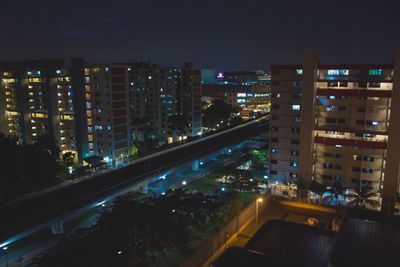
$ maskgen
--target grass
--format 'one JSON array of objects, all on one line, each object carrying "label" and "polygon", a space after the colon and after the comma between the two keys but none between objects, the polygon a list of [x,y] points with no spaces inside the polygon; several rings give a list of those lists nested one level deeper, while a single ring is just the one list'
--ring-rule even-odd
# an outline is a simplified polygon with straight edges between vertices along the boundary
[{"label": "grass", "polygon": [[211,192],[218,188],[218,183],[216,179],[224,175],[222,173],[217,171],[218,172],[214,172],[207,175],[203,178],[191,183],[186,187],[187,191],[192,191],[196,190],[197,192],[206,193]]}]

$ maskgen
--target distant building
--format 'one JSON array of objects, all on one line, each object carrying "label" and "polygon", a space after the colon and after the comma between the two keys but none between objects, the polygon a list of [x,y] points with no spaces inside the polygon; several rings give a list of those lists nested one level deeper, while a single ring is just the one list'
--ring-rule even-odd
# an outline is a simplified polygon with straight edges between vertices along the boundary
[{"label": "distant building", "polygon": [[270,74],[260,70],[258,71],[234,71],[224,72],[218,73],[217,78],[217,83],[220,84],[243,85],[268,85],[270,82]]},{"label": "distant building", "polygon": [[216,84],[217,82],[216,73],[214,69],[201,69],[201,83],[204,85],[212,84]]},{"label": "distant building", "polygon": [[303,65],[272,65],[271,119],[270,126],[270,176],[272,180],[297,181],[303,184],[310,184],[312,180],[327,186],[339,184],[345,187],[353,187],[367,186],[373,190],[382,193],[384,204],[392,205],[397,196],[399,182],[400,138],[400,53],[398,53],[394,64],[378,65],[353,65],[349,64],[337,65],[320,65],[316,55],[312,54],[306,56]]},{"label": "distant building", "polygon": [[126,161],[130,155],[131,141],[131,124],[130,97],[130,92],[128,70],[128,65],[95,65],[86,68],[86,80],[89,87],[90,100],[87,105],[87,114],[90,115],[88,122],[88,128],[90,144],[89,148],[91,153],[107,160],[105,161],[114,160],[116,164]]},{"label": "distant building", "polygon": [[44,135],[56,141],[63,153],[72,152],[75,156],[75,160],[82,160],[87,154],[87,140],[84,136],[85,128],[76,115],[81,113],[84,109],[84,103],[80,101],[74,101],[76,96],[83,95],[84,86],[83,81],[83,59],[76,58],[72,60],[72,66],[65,66],[63,60],[47,60],[20,62],[8,62],[0,63],[0,76],[1,80],[0,91],[0,120],[1,132],[16,137],[26,143],[31,143]]},{"label": "distant building", "polygon": [[185,64],[182,68],[168,67],[163,67],[151,64],[144,64],[140,65],[131,65],[130,70],[131,99],[132,117],[132,133],[134,141],[146,142],[151,141],[159,143],[171,143],[186,139],[190,136],[196,136],[201,134],[201,74],[199,69],[193,68],[191,64]]},{"label": "distant building", "polygon": [[62,59],[21,62],[8,62],[0,63],[0,132],[13,136],[26,143],[31,143],[44,135],[54,139],[63,153],[72,152],[75,156],[75,163],[84,164],[83,158],[99,156],[108,162],[115,164],[126,161],[131,154],[134,141],[146,142],[151,141],[161,144],[179,141],[201,134],[201,72],[188,63],[179,68],[171,67],[163,67],[147,63],[136,63],[87,65],[82,58],[73,58],[71,65],[65,65]]},{"label": "distant building", "polygon": [[265,112],[269,111],[270,103],[270,85],[241,85],[223,84],[219,85],[213,84],[215,85],[203,85],[202,101],[212,104],[211,103],[216,100],[222,101],[236,108],[252,110],[256,110],[261,112]]}]

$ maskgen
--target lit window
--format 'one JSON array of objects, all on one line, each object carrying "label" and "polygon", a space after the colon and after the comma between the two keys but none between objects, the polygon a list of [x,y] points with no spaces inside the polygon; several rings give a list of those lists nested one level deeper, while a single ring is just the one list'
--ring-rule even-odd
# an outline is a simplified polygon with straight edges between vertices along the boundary
[{"label": "lit window", "polygon": [[291,161],[290,164],[290,166],[294,167],[298,167],[299,165],[300,164],[296,161]]},{"label": "lit window", "polygon": [[337,111],[337,106],[333,105],[331,106],[327,106],[326,109],[327,112],[333,112]]},{"label": "lit window", "polygon": [[278,151],[278,149],[273,147],[272,149],[271,147],[271,153],[277,153]]},{"label": "lit window", "polygon": [[296,69],[296,74],[298,75],[302,75],[303,74],[303,70],[301,69]]},{"label": "lit window", "polygon": [[328,75],[339,75],[339,70],[337,69],[330,69],[332,70],[328,70]]},{"label": "lit window", "polygon": [[339,70],[339,72],[340,75],[348,76],[349,74],[349,70],[347,69],[343,69]]},{"label": "lit window", "polygon": [[293,105],[292,106],[292,110],[296,111],[300,111],[300,105],[299,104],[295,104]]},{"label": "lit window", "polygon": [[369,71],[369,75],[373,76],[377,76],[382,75],[382,69],[372,69],[370,70]]}]

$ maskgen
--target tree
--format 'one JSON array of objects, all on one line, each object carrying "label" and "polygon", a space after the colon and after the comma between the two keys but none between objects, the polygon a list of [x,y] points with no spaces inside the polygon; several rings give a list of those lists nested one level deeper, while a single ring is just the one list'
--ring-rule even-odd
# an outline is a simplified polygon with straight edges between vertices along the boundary
[{"label": "tree", "polygon": [[183,135],[188,127],[189,127],[189,123],[187,119],[187,118],[182,115],[179,114],[177,115],[172,116],[171,120],[173,129],[174,131],[179,133],[179,135]]},{"label": "tree", "polygon": [[263,170],[265,165],[269,160],[269,155],[267,151],[263,150],[254,149],[249,152],[249,157],[252,162],[253,167],[260,170]]},{"label": "tree", "polygon": [[379,207],[380,204],[378,200],[372,199],[379,196],[378,192],[373,191],[371,187],[366,185],[359,185],[356,190],[347,190],[350,191],[345,194],[346,199],[347,198],[354,198],[349,203],[350,206],[354,206],[362,208],[375,208]]},{"label": "tree", "polygon": [[2,152],[0,155],[0,168],[2,171],[2,175],[0,175],[0,198],[10,198],[43,188],[43,187],[51,185],[55,180],[57,172],[60,170],[60,166],[58,162],[59,158],[59,149],[49,141],[45,139],[39,139],[34,145],[28,145],[20,144],[14,137],[7,137],[0,133],[0,151]]},{"label": "tree", "polygon": [[225,103],[225,102],[218,100],[217,100],[212,103],[210,107],[203,111],[203,124],[207,127],[214,127],[222,121],[228,120],[231,116],[233,109],[231,105]]},{"label": "tree", "polygon": [[73,163],[75,156],[72,152],[67,152],[63,154],[62,155],[62,159],[63,163],[67,166],[71,166]]}]

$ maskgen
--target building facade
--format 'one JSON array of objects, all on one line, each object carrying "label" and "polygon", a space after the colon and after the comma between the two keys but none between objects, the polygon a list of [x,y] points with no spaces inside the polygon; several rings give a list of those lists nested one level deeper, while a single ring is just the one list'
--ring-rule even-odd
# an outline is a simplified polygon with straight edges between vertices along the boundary
[{"label": "building facade", "polygon": [[0,63],[0,131],[7,135],[15,136],[20,141],[29,145],[45,135],[55,141],[63,153],[72,152],[76,164],[84,164],[83,159],[93,156],[98,156],[114,164],[127,161],[132,152],[134,142],[154,142],[160,144],[177,142],[202,133],[201,102],[201,72],[188,63],[179,68],[159,66],[149,63],[87,65],[83,58],[73,58],[69,66],[59,59],[22,62],[8,62]]},{"label": "building facade", "polygon": [[65,66],[63,60],[51,60],[20,62],[9,62],[0,64],[0,76],[1,80],[0,91],[0,120],[1,130],[4,134],[13,136],[22,142],[27,143],[31,143],[45,136],[55,141],[60,148],[62,153],[71,152],[74,156],[75,161],[80,161],[88,151],[83,148],[87,146],[87,141],[76,134],[82,132],[82,124],[76,122],[76,114],[82,111],[84,107],[74,100],[75,95],[79,95],[84,88],[82,79],[83,75],[83,59],[74,58],[70,67]]},{"label": "building facade", "polygon": [[87,116],[88,138],[91,142],[90,148],[90,154],[99,156],[107,161],[113,161],[117,164],[128,160],[130,153],[131,145],[130,126],[131,121],[130,102],[130,92],[128,70],[128,65],[95,65],[86,68],[86,79],[88,91],[87,98]]},{"label": "building facade", "polygon": [[398,112],[395,111],[400,105],[400,56],[398,53],[394,64],[378,65],[320,65],[316,54],[308,54],[301,65],[272,65],[271,119],[270,126],[270,176],[272,180],[294,182],[307,185],[314,181],[327,186],[338,185],[355,188],[366,186],[376,192],[382,193],[384,203],[392,202],[398,192],[399,168],[399,155],[390,149],[400,149]]},{"label": "building facade", "polygon": [[190,136],[196,136],[201,134],[201,74],[199,69],[194,69],[191,64],[185,64],[182,68],[164,67],[148,63],[149,64],[131,64],[130,69],[131,102],[132,116],[132,135],[134,141],[144,142],[171,143],[183,140]]}]

